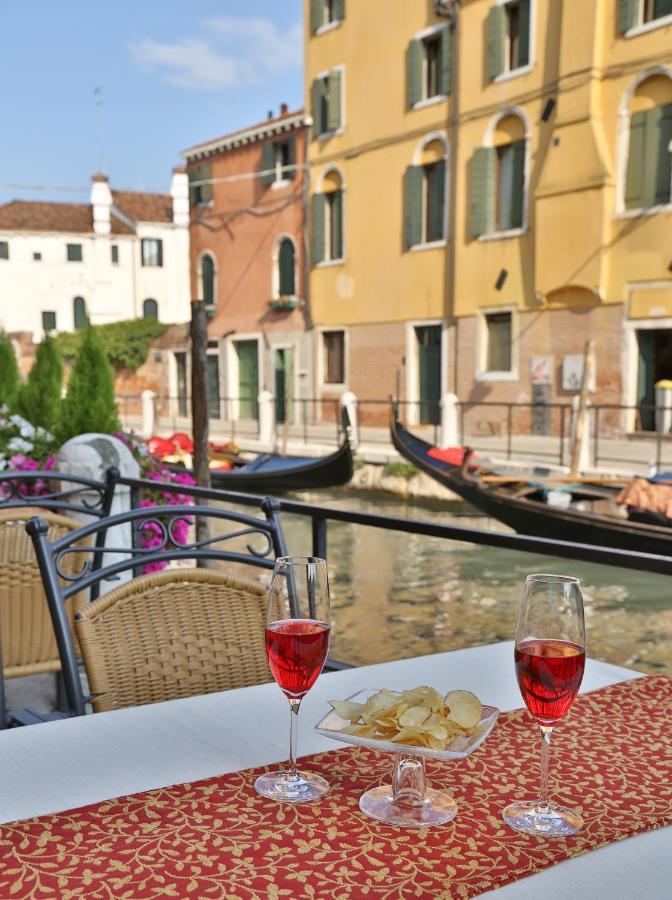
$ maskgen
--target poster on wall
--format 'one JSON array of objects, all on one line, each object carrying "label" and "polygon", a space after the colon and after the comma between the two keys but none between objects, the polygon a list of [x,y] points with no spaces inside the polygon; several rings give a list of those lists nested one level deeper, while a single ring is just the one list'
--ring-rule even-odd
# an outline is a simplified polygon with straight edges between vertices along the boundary
[{"label": "poster on wall", "polygon": [[[562,371],[562,389],[569,392],[580,391],[582,386],[584,366],[584,354],[571,354],[563,356]],[[588,388],[591,393],[595,391],[595,379],[594,372]]]},{"label": "poster on wall", "polygon": [[530,361],[531,377],[531,381],[532,385],[549,385],[552,383],[553,357],[549,356],[533,356]]}]

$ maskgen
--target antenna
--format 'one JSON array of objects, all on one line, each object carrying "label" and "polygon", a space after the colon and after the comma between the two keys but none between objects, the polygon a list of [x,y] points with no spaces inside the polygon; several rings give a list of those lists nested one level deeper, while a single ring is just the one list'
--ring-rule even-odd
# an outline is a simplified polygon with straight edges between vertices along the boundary
[{"label": "antenna", "polygon": [[102,172],[107,173],[107,159],[105,133],[104,125],[103,104],[103,90],[101,86],[96,86],[93,91],[95,99],[96,115],[98,122],[99,137],[100,169]]}]

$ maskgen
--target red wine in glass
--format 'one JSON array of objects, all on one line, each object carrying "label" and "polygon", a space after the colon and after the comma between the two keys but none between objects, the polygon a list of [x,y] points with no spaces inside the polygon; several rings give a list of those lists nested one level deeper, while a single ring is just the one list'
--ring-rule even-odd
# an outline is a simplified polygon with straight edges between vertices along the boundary
[{"label": "red wine in glass", "polygon": [[302,698],[314,684],[322,669],[328,653],[330,633],[330,626],[326,623],[309,619],[285,619],[269,623],[265,631],[266,650],[270,669],[276,681],[287,697]]},{"label": "red wine in glass", "polygon": [[577,694],[582,680],[585,666],[585,650],[579,645],[568,641],[552,639],[528,639],[516,646],[514,656],[517,679],[523,699],[529,711],[538,723],[544,725],[552,725],[565,716]]}]

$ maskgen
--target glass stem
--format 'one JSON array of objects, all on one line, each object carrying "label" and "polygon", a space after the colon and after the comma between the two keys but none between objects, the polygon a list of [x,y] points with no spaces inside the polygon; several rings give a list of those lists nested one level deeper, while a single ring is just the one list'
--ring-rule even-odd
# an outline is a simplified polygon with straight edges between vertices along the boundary
[{"label": "glass stem", "polygon": [[288,776],[293,779],[298,779],[298,774],[296,764],[297,732],[298,718],[301,700],[297,698],[289,698],[290,710],[290,725],[289,748]]},{"label": "glass stem", "polygon": [[548,791],[548,781],[551,740],[553,727],[540,725],[541,737],[541,758],[540,762],[541,770],[541,782],[539,800],[539,806],[543,808],[548,808],[549,804]]}]

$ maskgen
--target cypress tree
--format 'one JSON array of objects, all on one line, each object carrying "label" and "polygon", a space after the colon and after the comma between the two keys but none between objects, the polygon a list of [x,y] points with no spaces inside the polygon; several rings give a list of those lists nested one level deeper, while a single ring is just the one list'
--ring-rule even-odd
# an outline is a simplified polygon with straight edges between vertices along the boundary
[{"label": "cypress tree", "polygon": [[27,382],[20,387],[18,397],[17,406],[19,413],[35,425],[39,425],[52,433],[59,422],[63,376],[63,368],[60,350],[54,340],[47,336],[38,348],[35,361],[29,373]]},{"label": "cypress tree", "polygon": [[4,332],[0,332],[0,404],[4,404],[10,407],[14,406],[20,383],[20,377],[18,365],[12,343],[8,337]]},{"label": "cypress tree", "polygon": [[93,328],[87,327],[84,333],[69,380],[67,393],[61,405],[61,414],[58,432],[60,439],[64,441],[79,434],[90,432],[111,433],[120,429],[114,394],[114,376],[100,341]]}]

